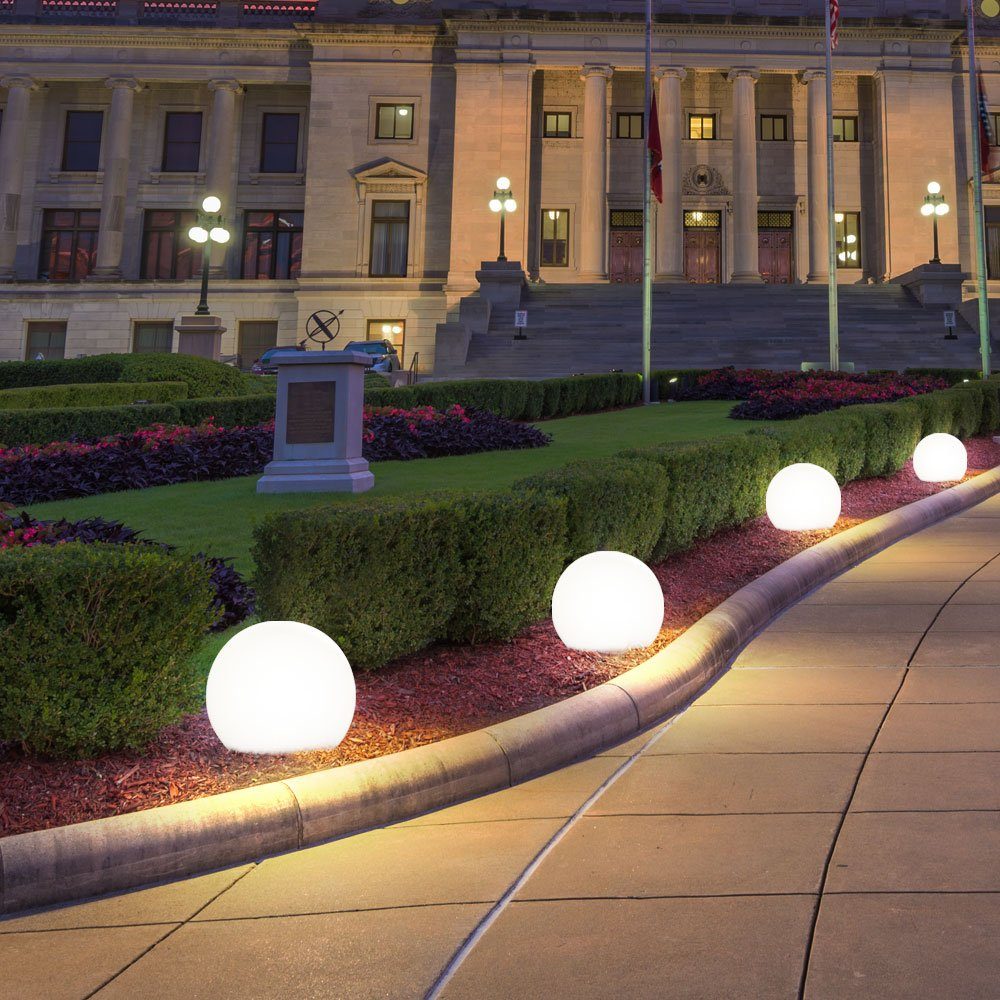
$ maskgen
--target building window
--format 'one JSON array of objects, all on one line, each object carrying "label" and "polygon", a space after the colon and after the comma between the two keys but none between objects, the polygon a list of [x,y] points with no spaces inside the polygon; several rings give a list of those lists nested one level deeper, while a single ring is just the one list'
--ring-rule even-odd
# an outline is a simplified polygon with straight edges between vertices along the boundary
[{"label": "building window", "polygon": [[62,167],[63,171],[95,171],[99,170],[103,115],[102,111],[67,111],[65,127]]},{"label": "building window", "polygon": [[193,211],[165,210],[148,210],[145,212],[140,277],[158,279],[187,279],[197,276],[201,268],[202,248],[192,243],[186,235],[195,222],[197,214]]},{"label": "building window", "polygon": [[568,248],[569,244],[569,211],[564,209],[550,209],[542,211],[540,266],[565,267],[569,264]]},{"label": "building window", "polygon": [[198,172],[200,164],[200,149],[202,129],[202,112],[169,112],[166,116],[162,165],[162,172]]},{"label": "building window", "polygon": [[42,279],[59,281],[83,279],[90,274],[96,263],[100,211],[46,210],[43,214],[43,225],[39,274]]},{"label": "building window", "polygon": [[413,135],[414,104],[385,104],[379,103],[376,108],[376,130],[375,134],[377,139],[402,140],[412,139]]},{"label": "building window", "polygon": [[835,116],[833,118],[833,138],[835,142],[858,142],[858,116]]},{"label": "building window", "polygon": [[992,132],[992,145],[996,146],[1000,145],[1000,112],[995,112],[991,111],[989,114],[989,119]]},{"label": "building window", "polygon": [[409,201],[400,201],[377,200],[372,202],[371,245],[369,274],[373,277],[405,277],[407,272],[408,239],[409,233]]},{"label": "building window", "polygon": [[643,118],[643,113],[622,112],[617,113],[617,122],[616,133],[618,138],[629,139],[641,139],[644,137]]},{"label": "building window", "polygon": [[788,137],[787,126],[787,116],[783,115],[773,115],[765,114],[760,116],[760,141],[786,141]]},{"label": "building window", "polygon": [[560,112],[544,111],[543,116],[543,137],[550,137],[567,138],[571,136],[572,117],[570,112]]},{"label": "building window", "polygon": [[254,279],[286,279],[299,277],[301,262],[304,212],[298,211],[247,211],[246,216],[242,271],[243,278]]},{"label": "building window", "polygon": [[837,259],[839,268],[861,268],[860,219],[860,213],[854,212],[835,212],[835,218]]},{"label": "building window", "polygon": [[28,322],[27,327],[27,336],[25,356],[25,360],[48,360],[63,359],[65,355],[65,343],[67,326],[66,322],[43,321],[45,322]]},{"label": "building window", "polygon": [[138,322],[134,323],[133,342],[133,353],[172,353],[174,325],[171,321],[157,321],[155,322]]},{"label": "building window", "polygon": [[263,117],[260,162],[260,171],[266,173],[296,173],[298,163],[299,113],[265,113]]},{"label": "building window", "polygon": [[698,114],[688,113],[688,138],[692,140],[714,140],[716,136],[716,114]]},{"label": "building window", "polygon": [[721,226],[721,211],[692,210],[683,212],[683,225],[685,229],[719,229]]},{"label": "building window", "polygon": [[277,345],[278,321],[240,321],[238,331],[238,362],[241,368],[250,368],[263,354],[267,350]]},{"label": "building window", "polygon": [[401,367],[403,365],[405,340],[405,320],[399,319],[368,319],[366,327],[366,340],[387,340],[395,347]]}]

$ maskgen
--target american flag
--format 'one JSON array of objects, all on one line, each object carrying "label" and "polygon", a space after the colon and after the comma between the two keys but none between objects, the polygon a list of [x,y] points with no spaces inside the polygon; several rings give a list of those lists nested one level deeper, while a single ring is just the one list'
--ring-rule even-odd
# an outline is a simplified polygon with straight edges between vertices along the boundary
[{"label": "american flag", "polygon": [[978,75],[979,127],[979,133],[981,168],[983,174],[991,174],[990,163],[991,148],[996,142],[985,87],[981,71]]},{"label": "american flag", "polygon": [[836,49],[838,42],[838,34],[840,15],[840,7],[839,0],[829,0],[830,4],[830,25],[831,49]]}]

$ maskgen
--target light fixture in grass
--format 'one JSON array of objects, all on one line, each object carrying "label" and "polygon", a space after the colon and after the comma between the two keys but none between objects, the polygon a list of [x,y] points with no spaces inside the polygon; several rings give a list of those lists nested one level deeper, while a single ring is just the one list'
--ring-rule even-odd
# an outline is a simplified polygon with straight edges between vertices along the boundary
[{"label": "light fixture in grass", "polygon": [[795,463],[779,471],[772,479],[766,492],[766,510],[771,523],[780,530],[787,531],[821,530],[833,527],[841,513],[841,492],[836,480],[826,469],[811,463]]}]

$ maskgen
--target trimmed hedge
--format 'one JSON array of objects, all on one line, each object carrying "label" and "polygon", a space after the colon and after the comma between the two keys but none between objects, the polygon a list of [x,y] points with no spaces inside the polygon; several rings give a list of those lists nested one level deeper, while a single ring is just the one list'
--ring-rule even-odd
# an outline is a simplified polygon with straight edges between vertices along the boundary
[{"label": "trimmed hedge", "polygon": [[254,553],[261,616],[303,620],[333,635],[354,663],[369,670],[439,640],[472,641],[507,637],[547,612],[555,577],[569,559],[601,547],[615,547],[656,561],[689,548],[696,541],[763,513],[767,483],[783,465],[807,460],[825,467],[843,483],[855,478],[889,474],[904,466],[921,436],[939,430],[963,436],[994,431],[1000,426],[1000,381],[976,381],[890,404],[852,406],[729,438],[634,449],[613,458],[579,463],[516,483],[510,493],[394,501],[367,501],[270,515],[256,528]]},{"label": "trimmed hedge", "polygon": [[28,387],[0,390],[0,410],[14,410],[91,407],[102,406],[130,405],[141,401],[149,403],[169,402],[187,398],[189,388],[185,382],[161,382],[91,383]]},{"label": "trimmed hedge", "polygon": [[140,748],[165,726],[201,705],[204,681],[192,658],[213,618],[208,570],[203,563],[163,552],[150,546],[68,543],[64,545],[18,548],[5,552],[0,560],[0,646],[4,654],[0,674],[0,739],[21,743],[28,751],[63,756],[85,757],[120,748]]},{"label": "trimmed hedge", "polygon": [[275,415],[276,400],[274,395],[258,393],[253,395],[220,397],[182,400],[175,404],[178,414],[176,423],[191,426],[195,426],[212,417],[218,425],[227,427],[240,426],[250,426],[272,420]]},{"label": "trimmed hedge", "polygon": [[541,617],[564,561],[566,501],[552,497],[498,493],[433,497],[418,500],[376,500],[346,507],[330,505],[268,517],[256,528],[253,555],[257,568],[258,612],[263,620],[292,618],[315,626],[335,639],[356,668],[370,669],[439,640],[474,641],[510,638],[525,622]]},{"label": "trimmed hedge", "polygon": [[90,407],[1,411],[0,416],[0,446],[12,447],[31,444],[43,445],[59,441],[76,440],[94,440],[114,434],[130,432],[159,423],[174,424],[181,422],[177,404],[162,403],[107,407]]},{"label": "trimmed hedge", "polygon": [[215,395],[239,395],[247,392],[249,385],[244,374],[232,367],[209,359],[181,354],[107,354],[74,359],[18,362],[0,362],[0,389],[83,383],[180,381],[186,383],[191,398]]}]

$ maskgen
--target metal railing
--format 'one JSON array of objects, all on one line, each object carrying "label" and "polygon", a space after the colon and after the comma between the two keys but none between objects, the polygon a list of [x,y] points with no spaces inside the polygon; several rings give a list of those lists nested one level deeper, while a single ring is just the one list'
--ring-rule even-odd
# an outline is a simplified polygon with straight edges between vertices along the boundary
[{"label": "metal railing", "polygon": [[416,383],[418,375],[419,365],[419,352],[414,352],[409,365],[406,371],[406,376],[405,385],[412,385]]},{"label": "metal railing", "polygon": [[0,0],[0,20],[25,22],[70,21],[91,22],[96,19],[106,22],[129,24],[143,23],[156,24],[196,24],[204,26],[273,25],[309,21],[315,17],[320,0],[8,0],[7,0]]}]

